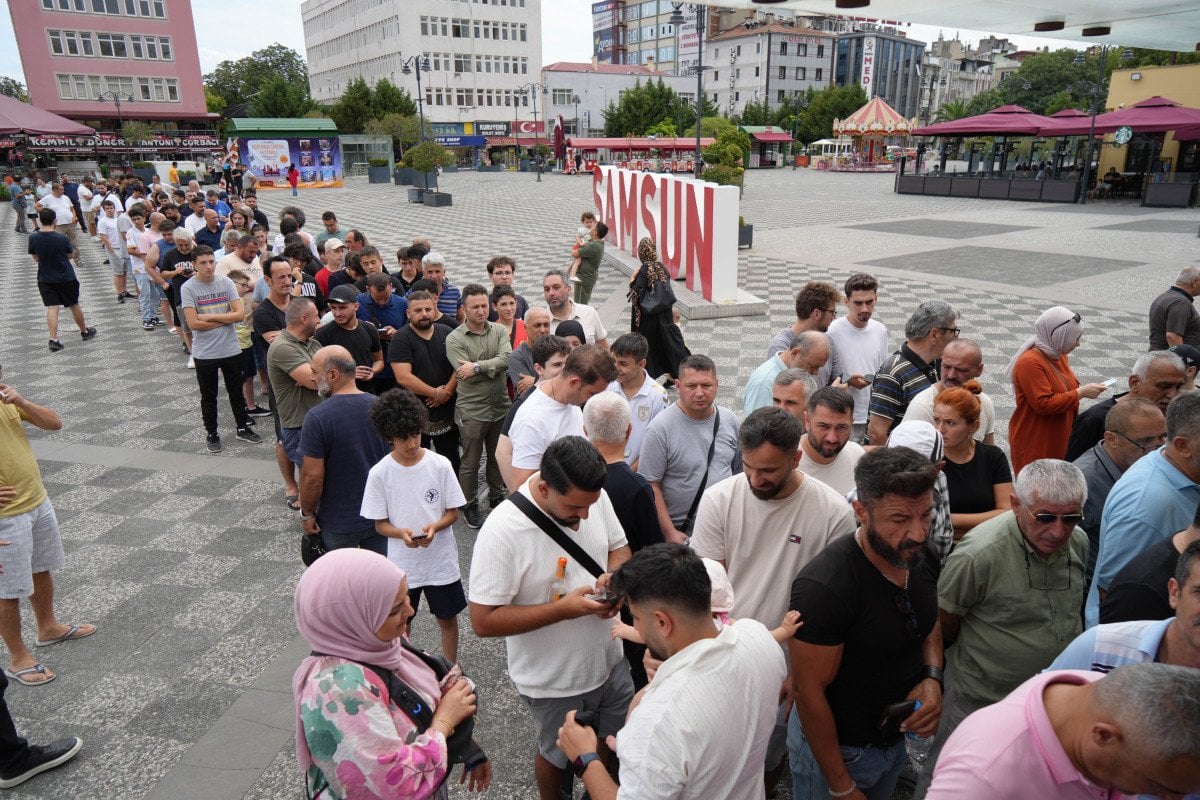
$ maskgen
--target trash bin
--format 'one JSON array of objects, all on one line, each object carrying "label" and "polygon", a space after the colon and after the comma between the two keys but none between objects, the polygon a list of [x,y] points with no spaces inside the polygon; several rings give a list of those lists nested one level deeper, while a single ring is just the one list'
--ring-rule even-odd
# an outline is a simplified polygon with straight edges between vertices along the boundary
[{"label": "trash bin", "polygon": [[810,163],[810,156],[806,154],[797,154],[795,157],[795,165],[798,167],[808,167]]}]

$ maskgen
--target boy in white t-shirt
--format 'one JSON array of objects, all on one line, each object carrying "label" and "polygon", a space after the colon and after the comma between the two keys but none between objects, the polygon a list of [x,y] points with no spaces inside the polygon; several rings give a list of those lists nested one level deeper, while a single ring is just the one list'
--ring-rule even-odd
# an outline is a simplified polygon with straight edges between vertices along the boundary
[{"label": "boy in white t-shirt", "polygon": [[467,606],[452,526],[459,517],[458,508],[467,503],[449,459],[421,446],[422,435],[428,431],[428,414],[425,404],[407,389],[392,389],[372,404],[369,417],[382,437],[392,443],[393,451],[370,469],[364,491],[360,516],[375,520],[376,532],[388,538],[388,557],[407,573],[410,602],[416,612],[423,592],[440,628],[443,654],[453,662],[457,661],[459,630],[457,616]]}]

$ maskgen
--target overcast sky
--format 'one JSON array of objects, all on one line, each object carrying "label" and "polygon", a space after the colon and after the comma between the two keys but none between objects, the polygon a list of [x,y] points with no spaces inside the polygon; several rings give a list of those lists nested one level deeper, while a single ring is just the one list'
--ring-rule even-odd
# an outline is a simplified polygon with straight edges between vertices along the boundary
[{"label": "overcast sky", "polygon": [[[202,72],[209,72],[222,60],[240,58],[277,41],[305,54],[299,0],[199,0],[193,4]],[[542,0],[543,63],[562,61],[588,61],[591,57],[591,0]],[[0,2],[0,74],[24,80],[9,13],[9,4]],[[914,25],[906,29],[913,38],[927,42],[936,40],[939,28]],[[1028,48],[1048,43],[1054,49],[1067,43],[1029,37],[1015,37],[1019,46]],[[976,42],[984,33],[943,29],[944,36],[951,39],[957,32],[964,41]],[[256,22],[262,19],[273,20],[274,26],[265,29]],[[17,0],[22,4],[36,0]],[[236,24],[239,19],[249,24]]]}]

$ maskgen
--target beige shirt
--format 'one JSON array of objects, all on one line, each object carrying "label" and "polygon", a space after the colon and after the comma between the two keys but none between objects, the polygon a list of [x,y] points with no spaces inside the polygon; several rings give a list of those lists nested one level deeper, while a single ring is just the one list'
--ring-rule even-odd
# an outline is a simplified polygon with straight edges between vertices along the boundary
[{"label": "beige shirt", "polygon": [[848,441],[844,448],[830,464],[820,464],[815,461],[801,448],[802,455],[800,470],[809,476],[817,479],[831,487],[843,497],[855,488],[854,469],[865,452],[862,446],[852,441]]}]

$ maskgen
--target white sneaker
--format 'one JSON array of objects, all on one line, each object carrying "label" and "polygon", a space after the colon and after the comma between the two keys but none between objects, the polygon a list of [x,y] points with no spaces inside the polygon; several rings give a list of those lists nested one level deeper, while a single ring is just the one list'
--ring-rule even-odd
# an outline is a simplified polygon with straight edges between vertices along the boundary
[{"label": "white sneaker", "polygon": [[187,369],[195,369],[195,364],[194,357],[190,356],[187,363]]},{"label": "white sneaker", "polygon": [[100,241],[100,237],[98,236],[92,236],[91,238],[93,242],[98,242]]}]

